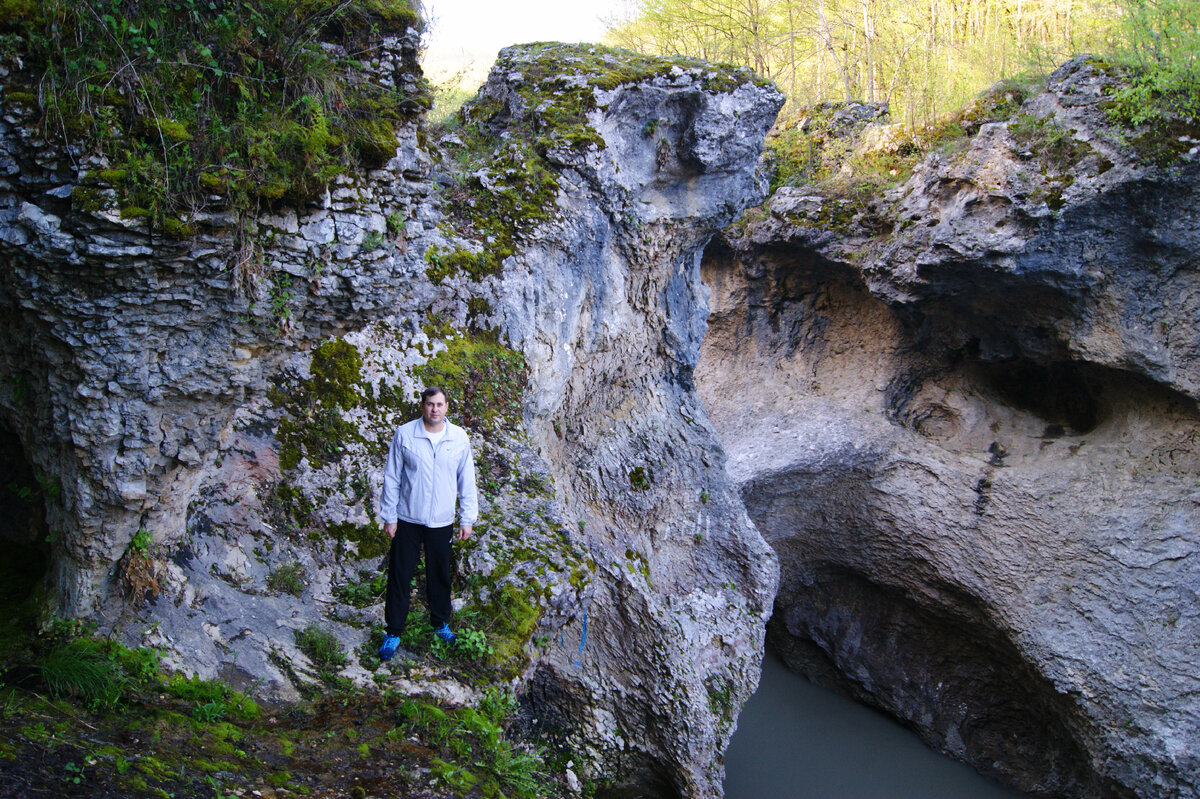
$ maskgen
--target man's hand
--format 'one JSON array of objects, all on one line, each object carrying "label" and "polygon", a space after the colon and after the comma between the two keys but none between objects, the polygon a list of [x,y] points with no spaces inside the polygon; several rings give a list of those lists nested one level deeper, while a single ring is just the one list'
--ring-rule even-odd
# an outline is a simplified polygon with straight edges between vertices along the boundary
[{"label": "man's hand", "polygon": [[390,540],[395,537],[394,536],[397,530],[397,523],[394,522],[390,523],[384,523],[384,530]]},{"label": "man's hand", "polygon": [[471,536],[473,532],[473,529],[471,525],[461,525],[458,534],[458,539],[462,541],[468,540]]}]

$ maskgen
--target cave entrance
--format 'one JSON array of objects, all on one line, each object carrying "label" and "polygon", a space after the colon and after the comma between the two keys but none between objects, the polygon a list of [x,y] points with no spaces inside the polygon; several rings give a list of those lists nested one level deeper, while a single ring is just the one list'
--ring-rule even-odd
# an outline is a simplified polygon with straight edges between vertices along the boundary
[{"label": "cave entrance", "polygon": [[45,488],[27,459],[24,448],[19,438],[9,427],[0,422],[0,654],[6,653],[9,644],[32,624],[37,610],[39,596],[50,562],[49,532],[45,518]]},{"label": "cave entrance", "polygon": [[977,368],[984,381],[1006,402],[1047,421],[1047,437],[1056,437],[1066,434],[1079,435],[1091,432],[1104,420],[1105,412],[1100,399],[1100,376],[1094,369],[1090,370],[1081,365],[1067,362],[1040,364],[1028,360],[1009,363],[994,363],[980,364]]}]

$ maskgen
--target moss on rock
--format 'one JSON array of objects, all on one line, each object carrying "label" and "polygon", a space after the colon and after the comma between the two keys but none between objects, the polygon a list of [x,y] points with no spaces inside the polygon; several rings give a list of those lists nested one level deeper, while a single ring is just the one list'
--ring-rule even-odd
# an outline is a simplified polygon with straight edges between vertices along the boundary
[{"label": "moss on rock", "polygon": [[427,362],[413,370],[414,377],[424,385],[438,385],[446,391],[451,403],[451,414],[466,427],[484,429],[500,424],[510,426],[519,424],[526,378],[523,354],[504,346],[487,334],[468,334],[448,339],[446,348]]},{"label": "moss on rock", "polygon": [[[387,552],[391,542],[378,524],[358,525],[351,522],[343,522],[327,525],[326,529],[332,538],[341,543],[350,542],[356,545],[355,550],[357,559],[379,558]],[[339,547],[339,551],[343,551],[345,547]]]},{"label": "moss on rock", "polygon": [[488,87],[460,110],[455,123],[460,144],[452,150],[458,174],[470,176],[449,191],[450,232],[488,242],[482,252],[437,253],[431,279],[439,279],[462,270],[476,279],[499,273],[505,260],[515,252],[521,238],[557,215],[558,171],[569,161],[568,154],[604,147],[604,140],[587,115],[599,107],[601,93],[685,70],[695,75],[704,90],[716,93],[731,92],[744,84],[765,82],[748,69],[713,65],[697,59],[647,56],[615,48],[554,43],[536,43],[502,50],[493,74],[520,75],[507,83],[509,94],[503,97]]},{"label": "moss on rock", "polygon": [[294,468],[304,456],[312,466],[318,467],[339,459],[345,451],[347,442],[361,441],[362,437],[356,426],[344,418],[343,411],[355,407],[359,403],[362,360],[356,348],[343,339],[336,339],[324,343],[315,349],[310,369],[311,377],[292,387],[277,385],[269,394],[270,401],[287,412],[278,427],[277,434],[281,445],[280,464],[285,471]]},{"label": "moss on rock", "polygon": [[232,0],[222,3],[185,2],[172,4],[104,0],[94,7],[60,0],[4,0],[0,33],[19,67],[5,80],[6,107],[17,101],[41,110],[37,121],[43,132],[104,158],[112,165],[103,179],[117,188],[120,206],[144,209],[169,236],[194,236],[190,226],[167,223],[186,210],[202,210],[214,204],[250,215],[264,203],[302,203],[320,194],[337,175],[380,164],[395,153],[394,125],[411,120],[430,106],[430,91],[413,64],[411,79],[388,89],[360,76],[361,64],[346,54],[378,47],[382,37],[397,35],[418,24],[417,12],[408,0],[309,0],[299,5],[285,0]]}]

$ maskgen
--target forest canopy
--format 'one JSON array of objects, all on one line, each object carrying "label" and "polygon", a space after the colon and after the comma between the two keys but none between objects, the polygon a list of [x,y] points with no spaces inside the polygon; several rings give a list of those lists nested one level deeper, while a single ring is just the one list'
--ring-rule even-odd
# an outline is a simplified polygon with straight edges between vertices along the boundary
[{"label": "forest canopy", "polygon": [[1002,78],[1030,72],[1044,74],[1069,57],[1085,52],[1112,58],[1133,68],[1142,89],[1141,105],[1150,95],[1192,93],[1193,99],[1180,101],[1194,112],[1200,88],[1200,3],[1196,0],[644,0],[633,18],[610,23],[608,42],[644,53],[693,56],[750,67],[775,81],[789,98],[783,117],[823,101],[887,102],[894,121],[926,125]]}]

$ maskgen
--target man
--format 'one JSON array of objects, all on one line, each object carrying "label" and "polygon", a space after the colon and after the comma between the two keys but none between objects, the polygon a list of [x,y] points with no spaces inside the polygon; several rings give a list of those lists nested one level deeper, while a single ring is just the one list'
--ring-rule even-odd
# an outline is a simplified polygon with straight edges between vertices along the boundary
[{"label": "man", "polygon": [[381,660],[390,660],[398,649],[408,616],[413,575],[422,546],[425,554],[426,588],[431,624],[437,637],[451,644],[457,638],[448,625],[451,613],[451,540],[456,498],[460,505],[459,540],[469,540],[478,512],[473,459],[466,431],[445,419],[449,401],[441,387],[428,387],[421,393],[421,417],[400,426],[393,437],[385,468],[380,510],[385,531],[391,540],[385,611],[386,637],[378,653]]}]

